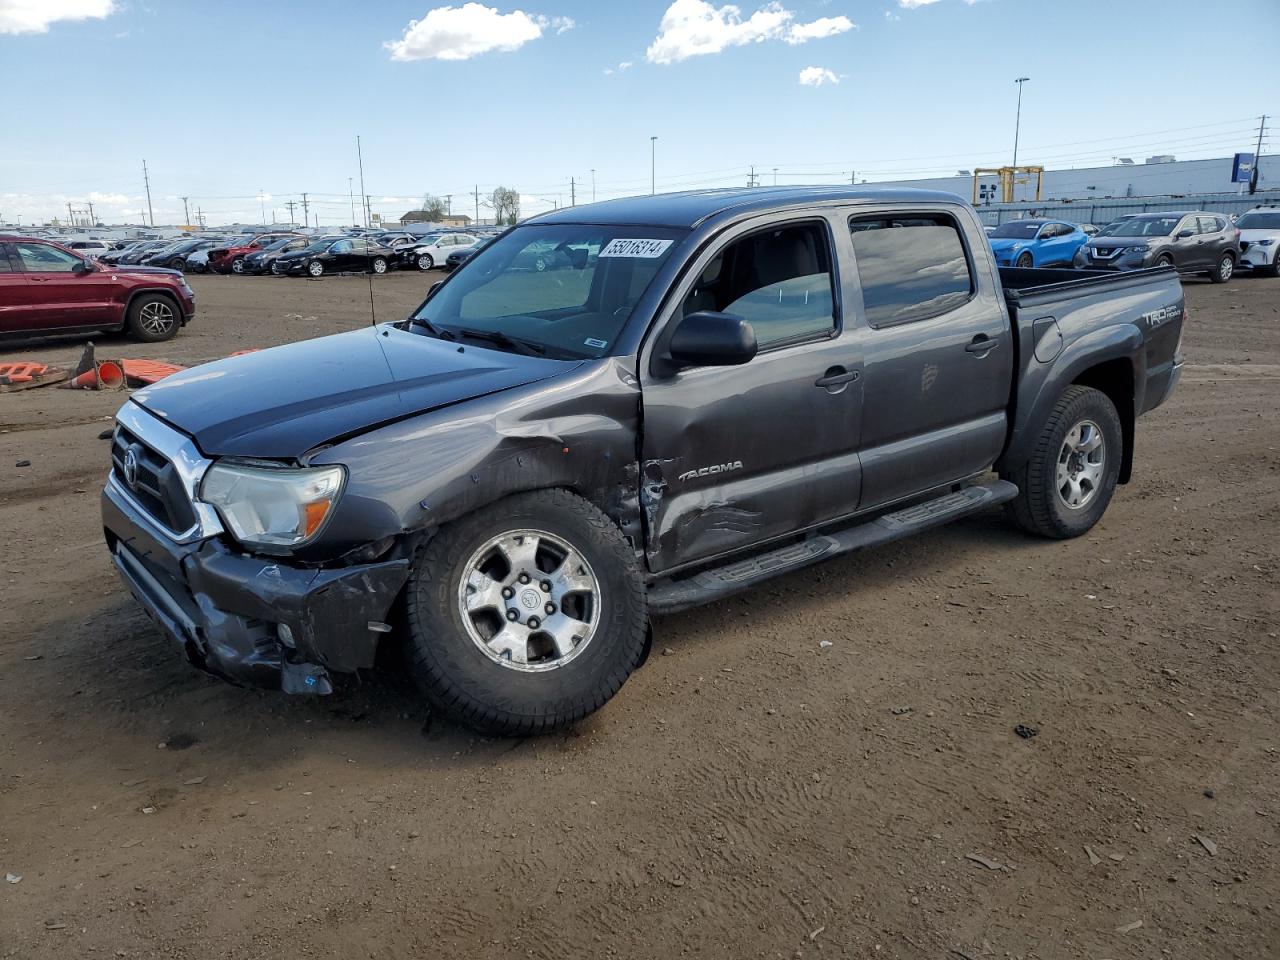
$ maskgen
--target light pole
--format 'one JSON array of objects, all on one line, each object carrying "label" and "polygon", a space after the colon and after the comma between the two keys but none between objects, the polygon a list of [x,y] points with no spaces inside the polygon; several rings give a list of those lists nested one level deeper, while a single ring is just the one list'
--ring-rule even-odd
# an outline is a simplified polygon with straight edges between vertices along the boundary
[{"label": "light pole", "polygon": [[656,193],[656,144],[657,136],[651,136],[651,195]]},{"label": "light pole", "polygon": [[1017,110],[1015,125],[1015,139],[1013,153],[1013,161],[1012,166],[1016,168],[1017,164],[1017,158],[1019,134],[1020,130],[1020,110],[1022,91],[1022,85],[1031,78],[1025,76],[1014,79],[1018,87]]}]

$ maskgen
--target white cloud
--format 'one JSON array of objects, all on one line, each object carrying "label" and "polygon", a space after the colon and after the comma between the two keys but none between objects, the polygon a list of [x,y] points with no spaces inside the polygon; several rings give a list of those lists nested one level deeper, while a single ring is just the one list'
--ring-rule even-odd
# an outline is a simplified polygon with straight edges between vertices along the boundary
[{"label": "white cloud", "polygon": [[0,0],[0,34],[41,33],[47,32],[51,23],[67,20],[102,19],[116,10],[113,0]]},{"label": "white cloud", "polygon": [[914,9],[936,3],[939,0],[898,0],[899,6],[905,9]]},{"label": "white cloud", "polygon": [[799,76],[799,83],[802,85],[818,87],[828,83],[834,85],[840,83],[840,78],[832,71],[826,68],[810,66],[801,70]]},{"label": "white cloud", "polygon": [[615,73],[620,73],[630,69],[634,64],[630,61],[625,61],[618,64],[616,68],[612,67],[606,68],[603,70],[604,76],[612,75]]},{"label": "white cloud", "polygon": [[513,51],[542,36],[544,30],[551,29],[560,34],[576,27],[575,21],[568,17],[547,17],[516,10],[506,14],[477,2],[468,2],[459,7],[446,6],[432,9],[420,20],[411,20],[401,39],[384,43],[394,61],[410,61],[423,59],[464,60],[491,51]]},{"label": "white cloud", "polygon": [[629,69],[633,66],[633,62],[629,61],[624,61],[619,64],[617,69],[620,71],[624,71]]},{"label": "white cloud", "polygon": [[786,35],[785,39],[788,44],[797,45],[811,40],[824,38],[847,32],[857,27],[845,16],[820,18],[808,23],[792,25]]},{"label": "white cloud", "polygon": [[744,19],[741,8],[731,4],[716,7],[705,0],[674,0],[666,10],[659,25],[659,33],[646,52],[646,60],[658,64],[672,64],[694,56],[718,53],[730,47],[771,40],[782,40],[793,45],[845,32],[854,28],[854,24],[843,16],[821,18],[808,23],[796,23],[794,13],[776,0],[771,0]]}]

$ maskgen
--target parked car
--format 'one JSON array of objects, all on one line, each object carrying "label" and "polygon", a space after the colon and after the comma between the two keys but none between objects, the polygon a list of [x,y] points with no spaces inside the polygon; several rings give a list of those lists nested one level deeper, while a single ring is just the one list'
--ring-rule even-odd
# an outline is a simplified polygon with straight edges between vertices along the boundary
[{"label": "parked car", "polygon": [[179,272],[145,267],[106,266],[55,242],[17,235],[0,235],[0,334],[27,336],[121,329],[148,343],[171,339],[194,315],[194,295]]},{"label": "parked car", "polygon": [[1097,234],[1100,228],[1093,224],[1089,223],[1078,224],[1081,231],[1082,231],[1088,236],[1093,236]]},{"label": "parked car", "polygon": [[1273,277],[1280,276],[1280,205],[1265,205],[1251,209],[1240,216],[1234,224],[1240,232],[1241,257],[1238,266]]},{"label": "parked car", "polygon": [[481,250],[495,239],[496,235],[479,237],[474,244],[457,248],[446,257],[444,268],[449,271],[454,270],[473,255]]},{"label": "parked car", "polygon": [[1197,211],[1140,214],[1111,224],[1078,250],[1073,262],[1075,267],[1094,270],[1128,270],[1149,267],[1174,266],[1182,273],[1205,273],[1216,283],[1229,282],[1240,256],[1240,230],[1223,215]]},{"label": "parked car", "polygon": [[1077,249],[1089,238],[1076,224],[1060,221],[1032,219],[1006,221],[989,234],[989,243],[1000,266],[1017,266],[1023,268],[1057,266],[1071,266]]},{"label": "parked car", "polygon": [[196,252],[210,250],[226,241],[219,238],[190,238],[144,256],[142,260],[144,264],[178,270],[182,270],[186,267],[189,257]]},{"label": "parked car", "polygon": [[151,241],[138,240],[126,244],[116,249],[109,251],[97,257],[100,262],[107,264],[116,264],[125,256],[135,251],[139,250]]},{"label": "parked car", "polygon": [[97,257],[112,251],[114,247],[112,242],[95,239],[88,240],[74,240],[68,241],[63,245],[68,249],[86,256]]},{"label": "parked car", "polygon": [[280,256],[305,249],[313,242],[313,238],[298,236],[280,238],[269,244],[249,254],[244,258],[241,272],[252,275],[271,273],[273,265]]},{"label": "parked car", "polygon": [[118,255],[116,262],[120,264],[139,264],[143,257],[174,244],[175,240],[170,238],[143,241]]},{"label": "parked car", "polygon": [[380,274],[387,273],[392,257],[390,249],[374,241],[361,237],[319,238],[301,250],[284,254],[276,258],[272,266],[272,273],[287,275],[308,275],[312,277],[319,277],[326,273],[359,271]]},{"label": "parked car", "polygon": [[402,249],[399,259],[403,266],[424,271],[444,266],[449,254],[475,245],[479,239],[473,234],[465,233],[445,233],[426,236],[417,244]]},{"label": "parked car", "polygon": [[208,263],[211,272],[229,272],[242,273],[244,257],[282,238],[301,236],[297,231],[280,232],[267,232],[230,241],[211,250]]},{"label": "parked car", "polygon": [[[997,269],[973,207],[948,193],[848,188],[697,192],[613,201],[541,215],[510,230],[437,285],[410,318],[207,364],[135,393],[119,412],[102,511],[108,548],[130,591],[200,667],[234,680],[302,693],[328,693],[332,674],[370,667],[383,643],[404,643],[408,667],[431,705],[487,732],[526,735],[572,723],[606,703],[645,656],[649,616],[722,598],[853,549],[884,543],[1005,503],[1018,527],[1049,538],[1077,537],[1093,528],[1132,469],[1135,419],[1167,399],[1182,371],[1183,292],[1174,272],[1085,276],[1044,284],[1044,270]],[[598,250],[574,278],[516,267],[530,248]],[[181,479],[152,499],[131,488],[168,469]]]}]

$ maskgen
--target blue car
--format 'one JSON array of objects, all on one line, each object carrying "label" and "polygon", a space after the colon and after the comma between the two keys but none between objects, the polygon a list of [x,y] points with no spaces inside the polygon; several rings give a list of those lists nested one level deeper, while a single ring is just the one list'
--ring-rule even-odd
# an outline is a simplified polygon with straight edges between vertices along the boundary
[{"label": "blue car", "polygon": [[1005,222],[987,235],[998,265],[1003,266],[1032,267],[1071,266],[1075,253],[1088,239],[1088,235],[1077,225],[1068,222],[1036,219],[1023,219]]}]

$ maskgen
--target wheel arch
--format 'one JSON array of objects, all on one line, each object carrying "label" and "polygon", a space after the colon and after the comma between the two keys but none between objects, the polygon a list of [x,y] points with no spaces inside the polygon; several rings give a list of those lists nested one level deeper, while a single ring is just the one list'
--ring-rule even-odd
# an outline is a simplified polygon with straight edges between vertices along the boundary
[{"label": "wheel arch", "polygon": [[1083,371],[1072,380],[1072,385],[1084,386],[1099,390],[1109,398],[1116,409],[1121,421],[1123,444],[1121,463],[1118,483],[1125,484],[1130,480],[1132,470],[1136,415],[1134,386],[1135,374],[1132,362],[1127,358],[1115,358],[1098,364]]},{"label": "wheel arch", "polygon": [[170,300],[180,319],[182,325],[187,324],[188,316],[184,311],[180,300],[174,292],[164,287],[144,287],[130,291],[124,307],[124,315],[121,322],[122,328],[127,327],[129,316],[136,302],[140,297],[151,294],[159,294]]}]

